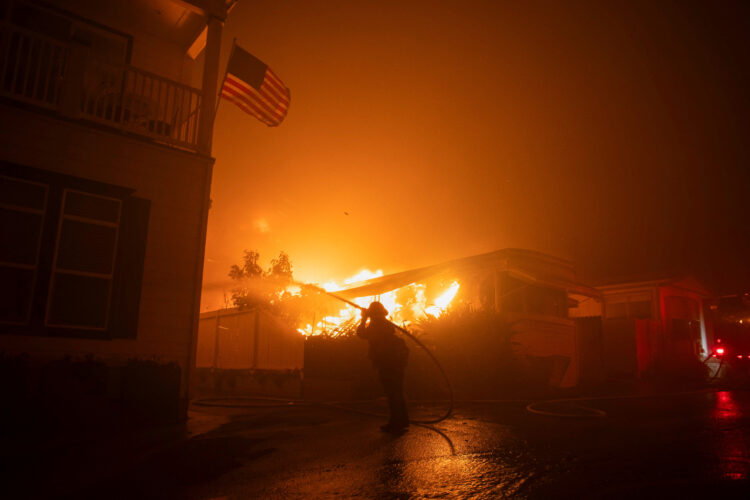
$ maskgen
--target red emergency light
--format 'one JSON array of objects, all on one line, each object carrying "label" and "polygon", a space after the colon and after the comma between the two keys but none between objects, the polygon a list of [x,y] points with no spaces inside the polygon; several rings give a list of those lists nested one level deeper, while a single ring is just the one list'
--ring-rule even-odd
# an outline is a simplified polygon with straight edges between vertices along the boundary
[{"label": "red emergency light", "polygon": [[720,356],[724,354],[725,353],[725,349],[722,347],[720,347],[716,349],[716,354]]}]

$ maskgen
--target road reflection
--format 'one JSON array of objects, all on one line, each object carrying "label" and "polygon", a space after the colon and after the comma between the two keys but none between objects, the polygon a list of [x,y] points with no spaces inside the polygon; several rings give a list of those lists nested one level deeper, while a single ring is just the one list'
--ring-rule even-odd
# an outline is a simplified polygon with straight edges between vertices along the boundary
[{"label": "road reflection", "polygon": [[[433,497],[462,498],[473,497],[490,498],[514,496],[534,475],[527,458],[521,457],[518,452],[505,449],[467,453],[466,438],[472,437],[454,429],[439,429],[433,426],[419,425],[413,427],[406,436],[393,439],[388,450],[382,457],[382,465],[377,471],[378,496],[390,498],[414,498]],[[462,444],[457,448],[453,441],[460,435]],[[422,429],[430,431],[425,433]]]},{"label": "road reflection", "polygon": [[716,393],[714,407],[712,411],[712,417],[716,427],[715,438],[713,444],[718,461],[719,471],[723,478],[735,480],[746,480],[750,475],[750,444],[745,433],[742,428],[743,424],[741,420],[743,416],[734,394],[730,391],[721,391]]},{"label": "road reflection", "polygon": [[414,424],[420,427],[422,427],[431,431],[443,438],[447,445],[450,451],[451,457],[456,455],[455,447],[452,441],[448,435],[444,432],[432,426],[425,424]]}]

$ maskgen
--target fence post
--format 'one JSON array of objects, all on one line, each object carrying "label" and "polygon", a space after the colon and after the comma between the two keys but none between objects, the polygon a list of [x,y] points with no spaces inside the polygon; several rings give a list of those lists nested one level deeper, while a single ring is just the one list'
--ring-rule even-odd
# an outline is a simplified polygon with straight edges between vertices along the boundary
[{"label": "fence post", "polygon": [[255,310],[254,327],[254,342],[253,351],[254,349],[253,358],[253,369],[257,369],[258,365],[258,349],[259,345],[260,325],[260,311],[257,307]]},{"label": "fence post", "polygon": [[220,310],[216,310],[216,316],[215,337],[214,348],[213,369],[216,370],[218,369],[219,341],[220,325]]}]

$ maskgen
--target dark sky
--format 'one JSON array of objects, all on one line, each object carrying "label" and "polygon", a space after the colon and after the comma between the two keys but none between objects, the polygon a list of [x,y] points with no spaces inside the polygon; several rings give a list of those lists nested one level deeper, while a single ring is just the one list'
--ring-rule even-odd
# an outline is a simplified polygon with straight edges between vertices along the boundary
[{"label": "dark sky", "polygon": [[750,287],[749,172],[750,90],[750,10],[745,2],[574,2],[241,0],[224,26],[223,68],[233,39],[273,68],[291,90],[292,102],[287,120],[278,128],[268,128],[226,101],[220,104],[214,134],[214,170],[205,277],[207,287],[225,281],[227,269],[246,248],[259,250],[265,262],[282,250],[290,253],[297,276],[307,280],[341,279],[364,268],[393,272],[506,247],[525,247],[573,259],[583,280],[594,283],[620,277],[692,271],[723,292]]}]

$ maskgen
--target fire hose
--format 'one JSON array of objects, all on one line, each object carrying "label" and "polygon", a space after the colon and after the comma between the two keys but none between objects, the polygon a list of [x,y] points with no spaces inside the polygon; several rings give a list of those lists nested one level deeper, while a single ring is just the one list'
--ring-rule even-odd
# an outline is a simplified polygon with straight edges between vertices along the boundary
[{"label": "fire hose", "polygon": [[[389,321],[393,326],[421,348],[433,362],[442,376],[449,395],[449,405],[445,412],[440,416],[433,419],[425,420],[412,420],[413,423],[420,424],[433,424],[438,423],[446,419],[452,414],[454,406],[454,395],[452,385],[447,374],[442,366],[431,350],[415,336],[406,329],[394,323]],[[343,302],[361,311],[365,311],[365,308],[343,297],[317,286],[308,284],[300,284],[300,285],[311,288],[321,293],[324,293],[333,298]]]}]

